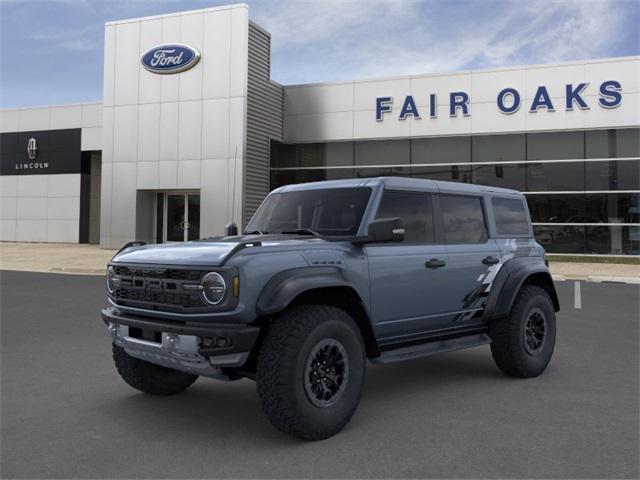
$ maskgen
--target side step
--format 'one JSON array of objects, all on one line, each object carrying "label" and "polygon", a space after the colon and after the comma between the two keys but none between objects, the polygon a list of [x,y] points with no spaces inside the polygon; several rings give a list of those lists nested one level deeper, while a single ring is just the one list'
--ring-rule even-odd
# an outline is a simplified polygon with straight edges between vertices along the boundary
[{"label": "side step", "polygon": [[454,351],[492,343],[490,338],[487,334],[483,333],[443,340],[441,340],[385,351],[380,356],[372,360],[373,363],[379,363],[384,364],[397,362],[427,356],[434,354]]}]

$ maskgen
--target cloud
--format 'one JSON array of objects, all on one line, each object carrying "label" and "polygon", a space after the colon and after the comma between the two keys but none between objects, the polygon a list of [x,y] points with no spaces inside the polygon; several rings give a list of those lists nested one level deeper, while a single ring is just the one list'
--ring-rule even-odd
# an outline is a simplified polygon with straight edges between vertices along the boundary
[{"label": "cloud", "polygon": [[272,33],[274,76],[283,83],[376,77],[391,75],[450,72],[465,69],[554,62],[613,56],[625,38],[634,55],[638,53],[637,34],[638,4],[632,1],[591,0],[543,1],[405,1],[346,1],[329,0],[312,2],[303,1],[259,2],[252,4],[251,17]]}]

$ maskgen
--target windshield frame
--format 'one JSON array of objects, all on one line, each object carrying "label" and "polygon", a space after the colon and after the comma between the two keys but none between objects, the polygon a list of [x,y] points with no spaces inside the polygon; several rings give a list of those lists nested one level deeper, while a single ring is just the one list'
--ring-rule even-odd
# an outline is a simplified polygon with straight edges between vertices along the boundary
[{"label": "windshield frame", "polygon": [[[357,237],[364,222],[372,200],[374,196],[374,189],[369,186],[349,186],[347,187],[332,187],[301,189],[286,191],[274,191],[267,196],[244,229],[243,234],[253,234],[304,235],[315,236],[330,239],[348,239]],[[335,192],[348,192],[352,194],[356,193],[363,195],[357,199],[358,206],[354,207],[359,215],[350,229],[344,233],[327,232],[327,228],[318,227],[316,222],[322,219],[311,220],[310,225],[300,224],[295,227],[290,227],[276,229],[266,228],[272,220],[272,214],[278,207],[278,201],[288,195],[316,195],[320,192],[326,192],[325,195],[330,195]],[[309,232],[301,232],[305,229]]]}]

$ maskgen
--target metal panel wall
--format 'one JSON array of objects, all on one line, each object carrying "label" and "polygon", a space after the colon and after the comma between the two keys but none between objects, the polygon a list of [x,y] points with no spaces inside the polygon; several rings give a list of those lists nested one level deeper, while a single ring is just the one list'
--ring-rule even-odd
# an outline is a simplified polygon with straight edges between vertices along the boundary
[{"label": "metal panel wall", "polygon": [[259,27],[250,22],[249,27],[248,93],[247,104],[246,158],[244,172],[243,224],[246,224],[269,191],[269,177],[270,143],[272,139],[282,141],[284,124],[283,107],[283,87],[270,80],[270,35]]}]

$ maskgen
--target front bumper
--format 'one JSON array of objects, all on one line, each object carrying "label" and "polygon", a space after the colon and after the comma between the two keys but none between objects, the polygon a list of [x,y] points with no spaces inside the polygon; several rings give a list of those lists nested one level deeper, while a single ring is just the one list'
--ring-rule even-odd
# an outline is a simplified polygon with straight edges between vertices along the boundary
[{"label": "front bumper", "polygon": [[102,317],[115,344],[123,349],[131,356],[166,367],[212,378],[227,379],[221,368],[240,368],[245,362],[258,337],[259,328],[245,325],[239,325],[162,321],[125,314],[113,307],[102,309]]}]

